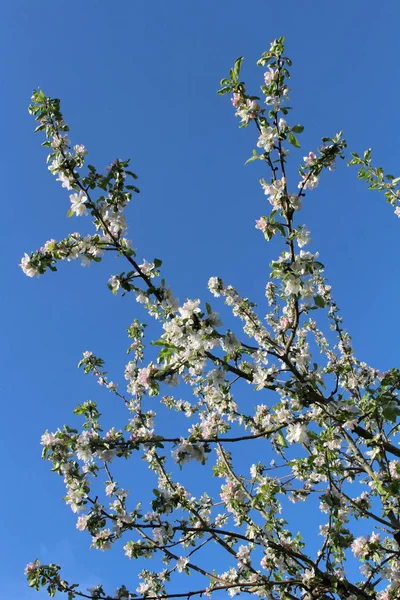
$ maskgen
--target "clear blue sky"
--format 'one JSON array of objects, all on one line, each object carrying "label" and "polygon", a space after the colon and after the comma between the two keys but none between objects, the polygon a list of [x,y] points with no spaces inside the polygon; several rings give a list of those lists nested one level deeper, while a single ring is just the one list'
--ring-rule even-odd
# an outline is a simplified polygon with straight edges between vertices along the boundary
[{"label": "clear blue sky", "polygon": [[[350,149],[359,151],[373,145],[377,161],[399,176],[400,120],[398,116],[400,39],[398,33],[400,6],[397,0],[298,1],[245,3],[237,0],[167,1],[130,0],[40,1],[14,0],[2,3],[0,28],[2,175],[2,325],[1,364],[2,426],[0,440],[2,460],[0,596],[17,600],[40,597],[26,588],[22,568],[36,556],[62,563],[71,579],[91,585],[103,577],[111,590],[128,579],[133,567],[118,551],[102,554],[88,549],[89,537],[75,530],[75,519],[62,501],[63,484],[40,459],[40,434],[47,428],[54,430],[65,422],[73,424],[72,407],[89,398],[111,402],[94,383],[75,368],[83,350],[89,349],[105,358],[113,379],[123,384],[122,368],[126,344],[125,330],[138,311],[132,298],[114,298],[104,286],[108,276],[121,269],[110,261],[86,271],[77,264],[62,265],[59,273],[31,281],[17,267],[23,252],[34,250],[49,238],[63,238],[75,224],[65,219],[69,197],[47,170],[41,140],[32,133],[34,125],[27,109],[32,89],[39,86],[49,95],[60,97],[73,142],[86,144],[91,162],[101,168],[117,157],[132,157],[133,170],[139,174],[141,193],[129,210],[130,234],[139,257],[164,259],[164,274],[180,298],[209,297],[206,286],[209,275],[219,275],[251,298],[261,299],[273,252],[254,228],[254,220],[266,212],[257,166],[242,167],[255,143],[254,132],[239,130],[229,100],[215,95],[218,84],[238,55],[245,55],[243,71],[248,87],[256,93],[263,73],[254,64],[273,38],[286,35],[288,55],[293,58],[291,104],[296,108],[290,119],[306,125],[298,158],[318,145],[321,137],[344,129]],[[312,231],[313,249],[318,249],[359,357],[383,369],[399,365],[400,354],[395,330],[398,320],[400,223],[382,197],[367,190],[342,163],[306,200],[302,218]]]}]

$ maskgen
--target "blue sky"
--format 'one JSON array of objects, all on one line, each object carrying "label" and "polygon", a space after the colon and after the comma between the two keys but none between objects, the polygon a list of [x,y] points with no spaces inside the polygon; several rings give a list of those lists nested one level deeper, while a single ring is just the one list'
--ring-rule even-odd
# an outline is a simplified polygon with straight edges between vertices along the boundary
[{"label": "blue sky", "polygon": [[[68,196],[47,171],[41,140],[32,133],[34,125],[27,109],[32,89],[39,86],[50,96],[60,97],[73,142],[87,145],[90,161],[100,169],[117,157],[131,157],[133,170],[138,173],[141,193],[129,210],[130,235],[141,259],[163,258],[165,277],[181,299],[199,297],[209,300],[206,284],[209,276],[218,275],[253,299],[260,300],[276,247],[267,245],[253,223],[266,209],[257,166],[243,166],[256,142],[253,130],[239,131],[229,100],[216,95],[219,79],[226,75],[235,58],[244,54],[243,77],[256,95],[263,73],[254,64],[273,38],[286,35],[288,55],[293,59],[291,86],[292,122],[305,124],[301,150],[293,158],[293,165],[318,145],[321,137],[344,129],[350,150],[360,151],[373,145],[377,162],[397,176],[400,170],[398,105],[400,40],[398,33],[400,6],[396,0],[362,0],[327,2],[289,0],[281,5],[266,0],[252,5],[236,0],[204,0],[200,2],[119,0],[113,3],[93,0],[60,2],[15,0],[3,4],[0,31],[1,72],[3,233],[1,237],[3,341],[0,349],[3,428],[1,438],[3,490],[0,501],[2,527],[0,595],[20,600],[40,597],[27,589],[22,572],[25,564],[34,557],[63,563],[70,578],[91,585],[103,576],[110,589],[127,580],[134,567],[117,552],[102,554],[88,549],[89,538],[75,530],[75,519],[64,505],[62,481],[49,472],[49,465],[40,460],[40,433],[74,421],[71,412],[76,404],[90,398],[110,403],[109,397],[75,368],[82,352],[88,348],[104,358],[114,380],[123,382],[127,326],[139,312],[132,298],[114,298],[104,285],[110,274],[122,270],[112,259],[86,270],[75,264],[62,265],[59,272],[31,281],[17,267],[23,252],[34,250],[48,239],[65,237],[73,223],[66,219]],[[399,272],[399,222],[382,197],[369,191],[342,162],[305,201],[302,217],[312,231],[312,250],[318,249],[359,357],[382,369],[398,365],[400,356],[394,328],[398,318]]]}]

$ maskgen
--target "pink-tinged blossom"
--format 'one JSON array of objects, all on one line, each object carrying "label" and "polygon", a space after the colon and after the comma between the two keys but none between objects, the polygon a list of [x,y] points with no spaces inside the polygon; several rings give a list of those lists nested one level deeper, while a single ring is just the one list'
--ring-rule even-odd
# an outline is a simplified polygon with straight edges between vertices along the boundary
[{"label": "pink-tinged blossom", "polygon": [[84,430],[79,436],[77,441],[77,445],[76,454],[78,459],[88,463],[92,457],[92,453],[90,443],[93,438],[98,436],[89,431]]},{"label": "pink-tinged blossom", "polygon": [[400,462],[396,460],[392,460],[389,464],[389,468],[390,474],[393,479],[399,480],[400,478]]},{"label": "pink-tinged blossom", "polygon": [[69,489],[69,493],[66,497],[66,501],[67,505],[69,505],[73,513],[78,513],[83,510],[85,508],[82,502],[83,498],[83,493]]},{"label": "pink-tinged blossom", "polygon": [[148,367],[141,369],[138,370],[137,377],[137,382],[146,389],[149,389],[151,381],[152,376],[157,369],[156,369],[152,363]]},{"label": "pink-tinged blossom", "polygon": [[311,152],[309,152],[308,156],[303,157],[304,164],[307,166],[314,162],[317,157],[315,153]]},{"label": "pink-tinged blossom", "polygon": [[371,536],[364,537],[362,536],[359,537],[352,543],[351,548],[355,557],[361,557],[365,558],[370,551],[370,546],[379,543],[380,539],[380,534],[373,533]]},{"label": "pink-tinged blossom", "polygon": [[88,152],[84,145],[83,144],[79,144],[74,146],[74,150],[76,153],[77,154],[82,155],[82,156],[87,154]]},{"label": "pink-tinged blossom", "polygon": [[51,240],[46,241],[44,245],[41,247],[40,252],[45,253],[51,253],[55,248],[57,244],[56,240],[55,239],[51,239]]},{"label": "pink-tinged blossom", "polygon": [[259,138],[257,142],[257,147],[263,148],[265,152],[270,153],[276,140],[277,136],[275,129],[268,127],[262,126]]},{"label": "pink-tinged blossom", "polygon": [[276,77],[278,73],[278,71],[273,69],[270,66],[267,71],[264,74],[264,81],[266,85],[270,85],[272,82]]},{"label": "pink-tinged blossom", "polygon": [[380,542],[380,534],[373,532],[369,538],[369,543],[372,544],[376,544]]},{"label": "pink-tinged blossom", "polygon": [[240,103],[237,110],[236,115],[240,117],[242,122],[247,123],[258,116],[260,109],[259,104],[254,100],[248,98],[245,103]]},{"label": "pink-tinged blossom", "polygon": [[388,577],[390,582],[390,589],[396,589],[396,590],[400,588],[400,562],[398,561],[393,561]]},{"label": "pink-tinged blossom", "polygon": [[154,511],[150,511],[144,514],[144,521],[156,521],[159,517],[159,513],[158,513]]},{"label": "pink-tinged blossom", "polygon": [[26,276],[30,277],[39,277],[40,274],[39,271],[31,262],[30,256],[26,253],[25,253],[23,259],[22,257],[21,262],[19,265]]},{"label": "pink-tinged blossom", "polygon": [[243,502],[245,495],[244,491],[240,488],[238,484],[231,482],[228,483],[221,486],[221,491],[220,496],[222,500],[225,504],[229,512],[234,512],[232,505],[232,501]]},{"label": "pink-tinged blossom", "polygon": [[106,229],[104,229],[104,237],[106,241],[112,241],[112,237],[119,237],[125,234],[127,229],[127,225],[125,215],[121,212],[116,212],[113,210],[103,210],[103,219],[106,225]]},{"label": "pink-tinged blossom", "polygon": [[280,104],[289,98],[289,88],[285,87],[281,89],[280,94],[270,95],[265,97],[265,103],[268,105],[273,105],[275,110],[279,110],[280,108]]},{"label": "pink-tinged blossom", "polygon": [[253,479],[255,479],[259,473],[259,469],[258,465],[254,464],[252,464],[250,468],[250,474]]},{"label": "pink-tinged blossom", "polygon": [[105,488],[105,492],[107,496],[111,496],[114,492],[117,486],[116,486],[115,482],[110,482]]},{"label": "pink-tinged blossom", "polygon": [[250,550],[249,546],[241,545],[238,550],[236,554],[236,558],[238,559],[239,567],[245,567],[249,565],[250,563]]},{"label": "pink-tinged blossom", "polygon": [[264,234],[268,227],[268,220],[264,215],[257,220],[256,219],[256,223],[255,228],[261,230]]},{"label": "pink-tinged blossom", "polygon": [[372,575],[372,567],[369,563],[365,563],[360,566],[360,571],[363,576],[367,579]]},{"label": "pink-tinged blossom", "polygon": [[41,437],[41,444],[45,447],[51,447],[55,445],[61,441],[57,439],[53,433],[50,433],[46,431]]},{"label": "pink-tinged blossom", "polygon": [[120,431],[118,431],[113,427],[107,431],[105,436],[107,439],[108,440],[114,440],[119,438],[120,436],[121,438],[122,432]]},{"label": "pink-tinged blossom", "polygon": [[282,317],[280,320],[279,325],[281,330],[284,331],[285,331],[290,328],[291,324],[288,318],[286,317]]},{"label": "pink-tinged blossom", "polygon": [[312,174],[306,174],[308,175],[304,175],[303,180],[299,182],[298,187],[298,188],[303,189],[308,189],[311,191],[317,187],[319,181],[318,177]]},{"label": "pink-tinged blossom", "polygon": [[268,301],[269,305],[273,304],[275,300],[275,296],[276,288],[274,283],[269,281],[266,285],[265,291],[265,295]]},{"label": "pink-tinged blossom", "polygon": [[89,519],[88,515],[80,515],[78,518],[77,522],[76,527],[79,531],[84,531],[87,527],[88,517]]},{"label": "pink-tinged blossom", "polygon": [[234,107],[237,107],[243,102],[241,94],[234,92],[231,100]]},{"label": "pink-tinged blossom", "polygon": [[34,562],[31,562],[27,564],[24,570],[24,574],[27,575],[34,572],[35,571],[40,567],[40,562],[37,558]]},{"label": "pink-tinged blossom", "polygon": [[70,145],[70,140],[67,134],[63,135],[58,133],[51,143],[51,148],[55,150],[60,150],[58,149],[69,147]]},{"label": "pink-tinged blossom", "polygon": [[285,177],[281,177],[283,178],[277,180],[272,183],[268,183],[261,179],[261,185],[264,191],[265,195],[267,195],[269,201],[274,208],[279,208],[281,204],[281,200],[285,192],[286,181]]},{"label": "pink-tinged blossom", "polygon": [[92,537],[92,542],[91,547],[97,548],[103,551],[110,549],[112,544],[112,533],[110,529],[103,529]]}]

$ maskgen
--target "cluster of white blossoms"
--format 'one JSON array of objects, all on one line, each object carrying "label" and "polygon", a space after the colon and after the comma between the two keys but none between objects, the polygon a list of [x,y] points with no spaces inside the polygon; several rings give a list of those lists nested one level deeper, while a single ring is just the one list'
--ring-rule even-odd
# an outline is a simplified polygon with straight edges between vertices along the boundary
[{"label": "cluster of white blossoms", "polygon": [[[93,260],[98,261],[104,249],[110,246],[128,254],[133,253],[130,241],[125,237],[127,226],[123,211],[132,194],[125,190],[126,174],[137,177],[127,169],[129,161],[115,161],[109,168],[106,177],[96,173],[93,167],[89,167],[89,174],[84,178],[78,171],[83,167],[87,150],[83,145],[76,145],[72,148],[68,136],[64,133],[68,128],[59,112],[59,101],[45,98],[42,92],[35,92],[32,97],[33,103],[29,109],[41,123],[37,129],[46,131],[47,140],[46,145],[51,149],[48,157],[49,169],[67,190],[73,190],[70,199],[71,204],[68,216],[84,216],[89,214],[93,215],[97,234],[84,236],[75,233],[60,242],[51,240],[38,250],[30,255],[25,253],[20,265],[25,274],[31,277],[38,276],[48,269],[56,270],[55,264],[58,260],[82,258],[82,266],[89,266]],[[89,192],[97,182],[106,193],[97,202],[91,199]],[[127,186],[129,190],[139,191],[135,186]]]},{"label": "cluster of white blossoms", "polygon": [[246,124],[257,117],[260,111],[260,106],[256,101],[249,98],[245,99],[240,93],[234,93],[232,100],[232,104],[236,109],[237,107],[236,116],[240,117],[242,122]]},{"label": "cluster of white blossoms", "polygon": [[20,263],[21,268],[26,275],[30,277],[38,277],[48,268],[56,270],[54,264],[59,260],[66,260],[68,261],[80,259],[82,267],[89,266],[92,261],[99,261],[104,254],[104,250],[107,245],[107,241],[104,237],[97,234],[84,236],[77,232],[74,232],[64,239],[58,242],[53,239],[48,241],[38,250],[30,256],[26,252]]},{"label": "cluster of white blossoms", "polygon": [[261,185],[265,193],[268,197],[269,202],[270,202],[274,209],[278,209],[282,207],[282,200],[285,196],[286,192],[286,179],[284,176],[280,179],[275,179],[272,183],[268,183],[262,179],[261,181]]},{"label": "cluster of white blossoms", "polygon": [[125,368],[125,379],[129,381],[127,388],[129,394],[134,395],[142,395],[149,392],[151,396],[158,391],[158,385],[155,377],[159,370],[155,364],[151,363],[146,367],[142,368],[138,368],[135,361],[130,361]]},{"label": "cluster of white blossoms", "polygon": [[275,129],[269,126],[267,127],[261,126],[260,136],[257,142],[257,146],[266,150],[264,151],[270,153],[277,139],[277,133]]},{"label": "cluster of white blossoms", "polygon": [[380,544],[380,534],[372,533],[371,536],[364,537],[362,536],[359,537],[352,543],[351,548],[354,554],[353,556],[366,558],[370,553],[379,548]]},{"label": "cluster of white blossoms", "polygon": [[52,134],[52,140],[50,146],[54,152],[49,154],[48,159],[49,164],[48,168],[53,175],[58,175],[57,180],[61,183],[63,188],[70,190],[75,189],[76,179],[73,167],[82,167],[84,163],[84,157],[88,153],[84,145],[75,145],[72,152],[70,141],[67,135],[60,133],[66,126],[62,119],[55,119]]},{"label": "cluster of white blossoms", "polygon": [[203,445],[198,443],[190,443],[182,437],[180,443],[177,447],[172,453],[172,456],[175,462],[181,466],[193,460],[194,460],[204,465],[206,459],[205,450]]},{"label": "cluster of white blossoms", "polygon": [[297,424],[288,425],[287,430],[286,440],[290,443],[297,442],[303,443],[308,439],[307,432],[307,427],[300,423],[295,423]]},{"label": "cluster of white blossoms", "polygon": [[224,503],[228,511],[235,514],[235,504],[241,504],[245,500],[246,496],[244,491],[239,484],[233,482],[229,482],[222,485],[220,495],[221,499]]},{"label": "cluster of white blossoms", "polygon": [[176,349],[170,359],[170,365],[171,369],[175,369],[179,372],[182,371],[182,366],[191,361],[193,369],[201,369],[204,363],[205,353],[211,350],[219,343],[218,338],[214,337],[215,328],[221,325],[218,315],[212,312],[203,316],[200,307],[200,300],[187,300],[183,305],[178,307],[178,314],[172,319],[164,322],[162,340]]}]

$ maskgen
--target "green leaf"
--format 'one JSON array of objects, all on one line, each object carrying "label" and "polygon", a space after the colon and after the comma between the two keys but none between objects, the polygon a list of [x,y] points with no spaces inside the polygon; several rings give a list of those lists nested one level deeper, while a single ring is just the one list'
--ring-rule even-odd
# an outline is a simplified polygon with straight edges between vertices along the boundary
[{"label": "green leaf", "polygon": [[279,446],[287,448],[288,446],[285,437],[282,432],[283,431],[279,431],[276,436],[276,444]]},{"label": "green leaf", "polygon": [[320,308],[324,308],[325,306],[325,302],[323,298],[319,295],[317,295],[314,297],[314,301],[317,307],[318,306]]},{"label": "green leaf", "polygon": [[289,133],[288,137],[289,143],[296,147],[296,148],[300,148],[301,147],[299,142],[297,138],[291,133]]},{"label": "green leaf", "polygon": [[234,79],[237,80],[239,76],[242,62],[243,61],[243,57],[240,57],[235,61],[233,69]]},{"label": "green leaf", "polygon": [[154,264],[155,268],[159,268],[162,264],[162,260],[161,260],[157,258],[154,259]]},{"label": "green leaf", "polygon": [[285,237],[286,233],[284,226],[279,223],[274,223],[274,227],[280,232],[283,237]]},{"label": "green leaf", "polygon": [[72,218],[70,217],[74,216],[75,213],[70,209],[67,213],[67,218]]},{"label": "green leaf", "polygon": [[303,132],[304,130],[304,126],[299,124],[292,127],[292,131],[295,133],[299,134]]},{"label": "green leaf", "polygon": [[154,340],[149,343],[154,346],[161,346],[163,347],[168,343],[161,339],[157,340]]},{"label": "green leaf", "polygon": [[247,164],[259,159],[262,159],[263,157],[257,154],[257,153],[254,149],[253,151],[253,155],[243,164],[247,165]]},{"label": "green leaf", "polygon": [[226,94],[231,92],[232,89],[231,86],[226,86],[217,91],[217,94],[222,95]]},{"label": "green leaf", "polygon": [[383,416],[388,420],[393,423],[397,422],[396,421],[397,416],[399,415],[399,411],[398,410],[395,406],[388,405],[383,408]]}]

